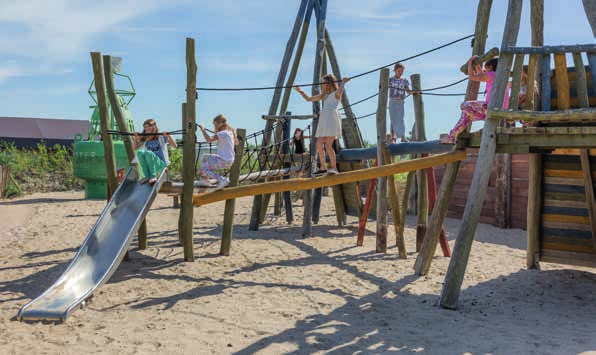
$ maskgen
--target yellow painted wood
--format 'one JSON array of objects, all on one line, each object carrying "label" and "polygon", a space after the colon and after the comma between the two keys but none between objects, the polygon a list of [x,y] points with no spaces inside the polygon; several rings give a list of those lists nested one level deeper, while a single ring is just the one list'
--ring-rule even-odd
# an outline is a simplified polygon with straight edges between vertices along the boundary
[{"label": "yellow painted wood", "polygon": [[544,199],[544,206],[553,207],[561,207],[582,208],[587,208],[587,205],[585,201],[568,201],[560,200]]},{"label": "yellow painted wood", "polygon": [[543,253],[545,249],[557,250],[577,252],[589,254],[592,253],[594,249],[591,247],[578,245],[562,244],[553,243],[547,242],[542,242],[541,245]]},{"label": "yellow painted wood", "polygon": [[587,231],[591,231],[591,226],[588,224],[571,223],[561,222],[556,222],[544,221],[543,219],[542,225],[543,227],[548,228],[561,229],[568,230]]},{"label": "yellow painted wood", "polygon": [[543,214],[542,217],[542,221],[545,222],[559,222],[577,224],[582,224],[589,225],[590,221],[589,217],[583,216],[560,215],[548,214]]},{"label": "yellow painted wood", "polygon": [[535,92],[537,91],[536,84],[537,61],[538,55],[530,55],[528,67],[528,70],[526,82],[526,101],[523,109],[534,110],[535,106],[534,100]]},{"label": "yellow painted wood", "polygon": [[252,196],[261,194],[288,191],[313,189],[318,187],[331,186],[357,181],[369,180],[381,176],[388,176],[400,173],[418,170],[462,160],[466,159],[466,154],[464,150],[460,150],[449,153],[441,154],[425,158],[397,162],[380,167],[371,168],[341,173],[334,175],[315,178],[300,178],[289,180],[285,180],[228,188],[203,194],[194,195],[193,202],[195,206],[199,206],[224,200],[246,196]]},{"label": "yellow painted wood", "polygon": [[555,77],[557,92],[557,109],[561,110],[570,109],[570,100],[569,81],[567,72],[567,68],[566,57],[565,53],[554,53],[555,73]]},{"label": "yellow painted wood", "polygon": [[[574,155],[579,156],[579,153],[580,149],[564,148],[556,148],[558,149],[554,149],[551,153],[553,155]],[[596,156],[596,149],[588,149],[589,153],[589,155],[594,156]]]}]

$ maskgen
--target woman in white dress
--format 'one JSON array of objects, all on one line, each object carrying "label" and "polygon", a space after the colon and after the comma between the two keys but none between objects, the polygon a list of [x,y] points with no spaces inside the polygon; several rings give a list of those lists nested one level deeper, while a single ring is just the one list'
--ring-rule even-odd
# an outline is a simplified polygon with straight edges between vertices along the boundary
[{"label": "woman in white dress", "polygon": [[[338,88],[337,80],[333,74],[327,74],[322,78],[323,92],[315,96],[309,96],[298,86],[295,87],[296,91],[308,102],[323,101],[323,107],[320,113],[316,134],[315,133],[317,150],[321,164],[321,168],[315,172],[315,175],[325,173],[332,175],[337,173],[336,157],[332,145],[334,140],[341,136],[341,119],[337,107],[344,90],[344,85],[351,79],[346,77],[342,79],[341,83]],[[325,149],[329,157],[331,167],[327,173],[326,166]]]}]

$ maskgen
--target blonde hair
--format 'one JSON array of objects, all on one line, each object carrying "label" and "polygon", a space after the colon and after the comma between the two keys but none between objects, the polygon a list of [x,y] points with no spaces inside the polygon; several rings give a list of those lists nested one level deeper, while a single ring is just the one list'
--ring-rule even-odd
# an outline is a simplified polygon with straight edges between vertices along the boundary
[{"label": "blonde hair", "polygon": [[234,140],[234,142],[237,142],[237,138],[236,133],[232,126],[231,127],[227,121],[227,118],[222,114],[218,114],[213,120],[213,122],[216,122],[221,124],[222,125],[217,127],[216,132],[222,131],[225,130],[232,132]]},{"label": "blonde hair", "polygon": [[338,85],[336,77],[332,74],[326,74],[326,75],[322,77],[322,80],[323,84],[327,82],[333,85],[334,89],[330,92],[337,91],[338,89]]},{"label": "blonde hair", "polygon": [[144,142],[152,140],[157,140],[159,137],[159,130],[156,121],[151,118],[146,120],[143,123],[143,133],[145,133],[144,128],[147,124],[148,125],[152,126],[152,129],[150,133],[155,133],[155,135],[141,136],[139,138],[140,142]]}]

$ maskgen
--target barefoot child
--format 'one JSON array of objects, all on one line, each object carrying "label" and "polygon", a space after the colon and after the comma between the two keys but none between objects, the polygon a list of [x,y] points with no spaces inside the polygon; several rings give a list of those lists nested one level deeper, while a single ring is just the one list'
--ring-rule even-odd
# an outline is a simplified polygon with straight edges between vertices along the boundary
[{"label": "barefoot child", "polygon": [[173,138],[169,135],[167,131],[160,133],[155,120],[151,119],[147,119],[143,124],[143,133],[153,135],[145,135],[141,136],[137,133],[134,134],[134,147],[136,151],[136,156],[139,162],[143,179],[140,180],[141,184],[148,182],[152,185],[157,181],[157,177],[169,164],[169,156],[167,146],[168,144],[173,148],[177,147],[176,143]]},{"label": "barefoot child", "polygon": [[[314,96],[309,96],[298,86],[295,87],[296,91],[308,102],[323,101],[323,108],[320,113],[317,131],[315,135],[317,139],[316,146],[321,164],[321,168],[314,173],[316,175],[325,173],[332,175],[337,173],[336,157],[332,145],[335,139],[341,137],[341,120],[337,107],[343,93],[344,86],[350,79],[346,77],[342,81],[339,87],[333,74],[327,74],[322,78],[323,89],[321,94]],[[329,157],[331,167],[327,173],[326,167],[325,150]]]},{"label": "barefoot child", "polygon": [[213,124],[215,129],[215,133],[212,137],[208,135],[203,125],[199,124],[199,127],[206,141],[210,143],[217,142],[217,154],[210,154],[204,155],[201,159],[201,165],[198,172],[203,176],[203,181],[198,183],[202,186],[210,186],[208,179],[211,177],[218,181],[217,190],[221,189],[229,184],[229,180],[213,171],[219,169],[225,169],[230,168],[235,158],[234,146],[238,144],[238,140],[234,129],[229,125],[225,116],[221,114],[213,118]]}]

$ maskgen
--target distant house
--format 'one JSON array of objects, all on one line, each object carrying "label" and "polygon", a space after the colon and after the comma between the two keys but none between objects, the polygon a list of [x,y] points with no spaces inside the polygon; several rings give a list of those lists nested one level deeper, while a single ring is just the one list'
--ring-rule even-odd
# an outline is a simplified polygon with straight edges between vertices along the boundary
[{"label": "distant house", "polygon": [[37,148],[37,143],[45,142],[46,146],[50,148],[57,144],[69,147],[73,144],[75,133],[82,133],[85,138],[88,132],[89,124],[88,120],[47,119],[37,118],[11,117],[0,117],[0,147],[2,142],[12,143],[16,148]]}]

